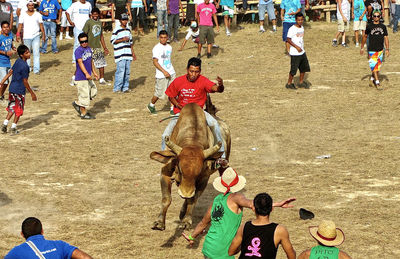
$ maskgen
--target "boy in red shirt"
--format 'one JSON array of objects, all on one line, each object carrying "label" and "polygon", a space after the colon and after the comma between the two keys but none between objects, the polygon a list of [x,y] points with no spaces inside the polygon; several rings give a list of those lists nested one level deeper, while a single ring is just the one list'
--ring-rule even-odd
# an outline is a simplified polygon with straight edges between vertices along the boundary
[{"label": "boy in red shirt", "polygon": [[[192,57],[194,58],[189,59],[187,67],[187,74],[176,78],[168,87],[165,93],[169,98],[170,102],[174,105],[174,112],[176,116],[175,118],[171,119],[162,136],[162,150],[165,150],[165,137],[171,135],[176,124],[181,109],[188,103],[197,103],[202,109],[207,99],[207,93],[212,93],[217,92],[222,93],[224,90],[223,79],[217,76],[218,85],[208,79],[200,74],[201,70],[201,59]],[[223,140],[218,122],[214,117],[204,110],[207,124],[210,128],[214,129],[217,140],[223,142]],[[222,156],[224,161],[219,162],[222,166],[226,166],[227,162],[225,159],[225,152]],[[223,152],[226,150],[223,143],[219,152]]]}]

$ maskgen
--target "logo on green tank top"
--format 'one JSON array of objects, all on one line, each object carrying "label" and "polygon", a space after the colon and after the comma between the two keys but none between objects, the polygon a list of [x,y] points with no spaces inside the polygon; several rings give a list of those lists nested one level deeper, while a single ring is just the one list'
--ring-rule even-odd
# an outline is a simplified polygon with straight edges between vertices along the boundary
[{"label": "logo on green tank top", "polygon": [[222,218],[224,214],[224,209],[222,205],[220,204],[215,206],[211,216],[214,221],[220,221]]}]

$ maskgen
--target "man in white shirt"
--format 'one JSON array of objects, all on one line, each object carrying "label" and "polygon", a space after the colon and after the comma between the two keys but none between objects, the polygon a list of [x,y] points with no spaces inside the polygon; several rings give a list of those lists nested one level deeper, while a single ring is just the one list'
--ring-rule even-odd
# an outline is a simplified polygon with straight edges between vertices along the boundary
[{"label": "man in white shirt", "polygon": [[75,58],[74,54],[75,50],[79,47],[79,43],[78,38],[79,34],[83,32],[83,28],[87,20],[89,20],[89,16],[91,12],[92,8],[91,4],[90,3],[85,1],[86,0],[81,0],[74,3],[67,9],[66,13],[67,19],[71,26],[75,27],[74,28],[73,33],[74,31],[74,46],[72,54],[72,62],[75,63]]},{"label": "man in white shirt", "polygon": [[[23,29],[23,40],[25,45],[30,49],[33,54],[33,70],[34,74],[40,74],[40,30],[42,33],[42,40],[44,41],[46,36],[44,30],[42,17],[35,9],[35,5],[33,1],[29,0],[27,4],[27,11],[22,11],[19,17],[18,29],[16,34],[16,38],[17,42],[21,41],[21,32]],[[30,58],[27,61],[28,66],[30,66]]]},{"label": "man in white shirt", "polygon": [[[151,114],[156,114],[155,103],[160,99],[166,99],[165,92],[167,88],[175,78],[175,71],[171,61],[172,47],[167,43],[168,39],[168,34],[166,30],[161,30],[159,34],[159,43],[154,47],[152,51],[153,55],[153,64],[156,68],[156,80],[155,91],[150,103],[149,103],[147,107]],[[173,106],[171,106],[171,114],[173,114],[172,110]]]},{"label": "man in white shirt", "polygon": [[309,64],[304,48],[304,43],[303,39],[304,35],[304,28],[302,25],[304,21],[304,15],[300,12],[295,15],[296,23],[295,25],[291,26],[287,34],[287,43],[290,45],[289,54],[291,57],[291,67],[287,84],[286,83],[286,88],[291,89],[297,89],[295,85],[292,83],[293,77],[296,75],[298,68],[300,72],[299,84],[298,87],[302,87],[308,89],[310,85],[304,81],[305,73],[310,72],[310,68]]}]

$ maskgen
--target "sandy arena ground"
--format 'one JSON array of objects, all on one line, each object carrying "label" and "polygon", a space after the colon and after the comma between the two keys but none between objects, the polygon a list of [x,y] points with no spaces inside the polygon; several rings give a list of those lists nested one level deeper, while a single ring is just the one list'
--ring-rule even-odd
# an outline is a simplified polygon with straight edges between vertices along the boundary
[{"label": "sandy arena ground", "polygon": [[[260,192],[269,192],[275,200],[296,196],[297,200],[293,209],[275,209],[271,219],[286,226],[297,254],[315,244],[308,232],[308,226],[316,225],[323,219],[333,219],[346,233],[346,242],[340,247],[354,258],[399,258],[400,223],[398,219],[400,196],[399,192],[400,112],[399,64],[400,42],[398,35],[389,34],[391,55],[382,67],[382,83],[386,90],[380,91],[368,86],[369,69],[366,57],[360,55],[351,37],[348,49],[331,47],[331,40],[336,31],[336,24],[312,23],[306,29],[305,44],[312,71],[307,78],[313,84],[310,90],[300,89],[295,91],[285,89],[290,60],[284,54],[280,26],[277,34],[259,34],[257,25],[248,24],[228,38],[223,31],[215,38],[220,49],[214,49],[212,59],[203,58],[203,74],[214,80],[218,74],[225,80],[225,93],[212,95],[214,104],[220,109],[218,115],[230,125],[232,136],[231,165],[247,178],[247,185],[243,193],[251,198]],[[166,124],[158,121],[168,116],[168,108],[163,100],[157,103],[158,115],[151,116],[146,108],[154,89],[154,69],[151,59],[151,50],[157,41],[154,32],[135,40],[137,60],[132,64],[131,83],[132,92],[128,94],[113,94],[111,85],[106,86],[98,85],[99,95],[92,103],[91,111],[98,117],[94,121],[80,120],[70,103],[76,98],[76,89],[68,84],[74,68],[71,64],[72,42],[63,40],[59,45],[61,53],[41,55],[41,76],[31,74],[29,81],[37,90],[38,101],[33,103],[28,93],[25,112],[19,123],[20,134],[16,136],[0,135],[1,146],[0,217],[0,256],[4,256],[12,247],[24,241],[19,235],[21,222],[28,216],[37,216],[43,223],[47,239],[61,239],[75,245],[97,258],[202,258],[201,249],[204,235],[194,248],[188,248],[177,227],[179,210],[183,201],[173,186],[173,202],[168,212],[166,230],[162,232],[150,230],[160,208],[159,163],[149,159],[150,152],[160,149],[161,135]],[[195,45],[189,41],[185,50],[178,53],[178,44],[173,43],[173,63],[178,75],[184,74],[187,60],[196,54]],[[217,192],[211,186],[214,175],[194,212],[194,223],[198,223]],[[311,221],[299,220],[298,208],[305,208],[314,212],[317,217]],[[114,78],[115,64],[112,55],[107,57],[106,79],[110,80]],[[253,218],[252,211],[245,210],[243,221]],[[330,159],[316,159],[317,156],[330,154]],[[284,258],[284,251],[280,247],[277,258]],[[108,49],[111,34],[106,33]],[[1,121],[6,114],[2,106]]]}]

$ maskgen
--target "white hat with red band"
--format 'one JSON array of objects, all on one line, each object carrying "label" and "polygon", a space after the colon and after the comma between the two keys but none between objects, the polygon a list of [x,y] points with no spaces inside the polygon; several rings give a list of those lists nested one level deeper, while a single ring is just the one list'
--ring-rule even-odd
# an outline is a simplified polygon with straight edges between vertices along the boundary
[{"label": "white hat with red band", "polygon": [[242,176],[239,176],[233,168],[229,167],[224,171],[222,176],[216,178],[213,183],[214,188],[218,191],[224,193],[224,195],[230,192],[234,193],[239,191],[244,188],[246,183],[246,179]]}]

